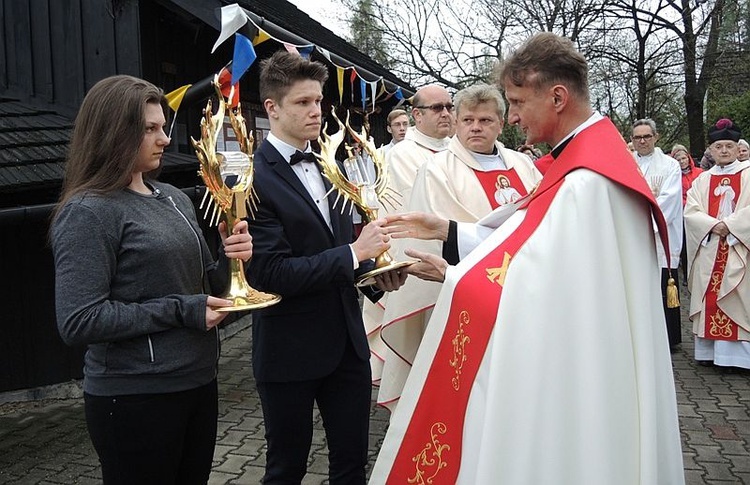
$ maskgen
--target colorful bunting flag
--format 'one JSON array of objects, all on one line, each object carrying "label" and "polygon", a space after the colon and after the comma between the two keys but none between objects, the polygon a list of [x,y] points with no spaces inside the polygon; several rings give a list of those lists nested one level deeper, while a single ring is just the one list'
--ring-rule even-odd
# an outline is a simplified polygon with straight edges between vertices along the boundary
[{"label": "colorful bunting flag", "polygon": [[186,92],[193,84],[189,84],[180,87],[176,89],[165,95],[168,104],[171,109],[175,112],[177,112]]},{"label": "colorful bunting flag", "polygon": [[[271,39],[283,44],[287,51],[297,54],[308,60],[315,49],[330,63],[336,67],[339,96],[339,103],[343,103],[344,81],[344,72],[348,69],[352,70],[350,77],[352,103],[355,99],[354,90],[354,81],[360,77],[360,91],[363,109],[366,109],[366,84],[370,84],[374,112],[376,102],[383,94],[387,94],[383,101],[395,96],[401,105],[405,100],[400,86],[393,92],[388,92],[385,80],[381,77],[373,81],[367,81],[359,75],[355,66],[340,66],[333,61],[331,54],[328,50],[314,44],[296,45],[288,43],[274,37],[265,31],[236,3],[221,8],[221,32],[212,49],[212,53],[231,36],[235,35],[234,55],[231,69],[222,69],[220,82],[223,94],[227,97],[231,94],[230,104],[235,105],[239,102],[239,80],[254,62],[257,56],[253,47]],[[176,111],[191,86],[187,85],[177,89],[167,95],[170,107]],[[378,83],[382,83],[379,90],[376,95]],[[205,86],[200,86],[199,92],[205,90]],[[198,95],[196,91],[192,96]],[[235,89],[231,90],[232,85]]]},{"label": "colorful bunting flag", "polygon": [[352,72],[350,76],[350,86],[351,102],[353,103],[355,98],[354,97],[354,81],[357,79],[358,75],[355,68],[352,67]]},{"label": "colorful bunting flag", "polygon": [[317,50],[330,62],[332,63],[330,53],[328,50],[319,46],[316,46]]},{"label": "colorful bunting flag", "polygon": [[288,52],[300,55],[299,51],[298,50],[294,45],[286,43],[283,44],[283,45]]},{"label": "colorful bunting flag", "polygon": [[234,85],[231,83],[232,75],[231,64],[227,67],[223,67],[218,76],[218,81],[222,94],[227,100],[227,104],[231,107],[235,107],[239,104],[240,96],[240,91],[238,83]]},{"label": "colorful bunting flag", "polygon": [[211,53],[214,53],[218,47],[242,27],[247,23],[248,19],[247,15],[239,5],[235,4],[231,4],[221,8],[221,23],[222,25],[219,37],[213,47]]},{"label": "colorful bunting flag", "polygon": [[257,57],[251,41],[243,35],[239,34],[235,34],[235,44],[232,67],[232,73],[231,84],[234,85],[238,83],[240,79],[254,62]]},{"label": "colorful bunting flag", "polygon": [[258,45],[270,39],[271,37],[268,33],[258,28],[258,32],[253,38],[253,45]]},{"label": "colorful bunting flag", "polygon": [[386,87],[385,88],[385,83],[383,83],[380,85],[380,89],[378,92],[377,97],[379,98],[382,94],[386,93],[389,95],[386,97],[386,99],[391,96],[390,95],[392,93],[387,93]]},{"label": "colorful bunting flag", "polygon": [[360,78],[360,89],[362,106],[363,110],[364,110],[366,106],[366,84],[365,80]]},{"label": "colorful bunting flag", "polygon": [[306,46],[302,47],[298,47],[298,50],[301,56],[306,59],[310,59],[310,57],[315,46],[313,44]]},{"label": "colorful bunting flag", "polygon": [[343,67],[337,66],[336,65],[337,73],[337,78],[338,88],[340,99],[339,103],[342,104],[343,100],[344,80],[344,74],[345,70]]},{"label": "colorful bunting flag", "polygon": [[371,88],[372,108],[373,113],[375,110],[376,96],[376,92],[378,81],[379,80],[377,80],[369,82]]}]

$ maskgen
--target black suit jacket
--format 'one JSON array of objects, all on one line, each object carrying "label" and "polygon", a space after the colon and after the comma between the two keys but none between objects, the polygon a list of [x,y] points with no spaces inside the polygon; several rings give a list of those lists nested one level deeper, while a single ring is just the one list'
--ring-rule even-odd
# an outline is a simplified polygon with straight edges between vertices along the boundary
[{"label": "black suit jacket", "polygon": [[[349,245],[353,240],[353,225],[348,210],[342,215],[340,203],[334,210],[335,192],[328,196],[333,231],[329,228],[308,192],[288,163],[270,143],[263,141],[254,155],[255,170],[254,187],[259,199],[257,210],[249,220],[251,234],[253,238],[253,256],[248,267],[248,279],[256,289],[281,294],[281,303],[253,313],[253,366],[256,380],[272,382],[297,381],[315,379],[331,373],[341,359],[348,338],[362,361],[370,358],[354,281],[353,258]],[[369,297],[376,300],[379,293],[371,289]],[[331,185],[324,179],[327,189]]]}]

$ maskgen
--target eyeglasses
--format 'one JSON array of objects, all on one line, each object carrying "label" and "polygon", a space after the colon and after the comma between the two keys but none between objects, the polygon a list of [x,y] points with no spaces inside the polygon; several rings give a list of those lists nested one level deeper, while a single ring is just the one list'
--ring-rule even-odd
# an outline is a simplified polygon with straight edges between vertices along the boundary
[{"label": "eyeglasses", "polygon": [[416,108],[421,109],[428,109],[432,111],[437,114],[442,113],[443,110],[446,109],[451,113],[454,109],[454,105],[451,103],[441,104],[443,103],[438,103],[427,106],[416,106]]},{"label": "eyeglasses", "polygon": [[655,136],[651,134],[647,134],[645,135],[635,136],[631,136],[631,139],[634,141],[648,141],[650,140]]}]

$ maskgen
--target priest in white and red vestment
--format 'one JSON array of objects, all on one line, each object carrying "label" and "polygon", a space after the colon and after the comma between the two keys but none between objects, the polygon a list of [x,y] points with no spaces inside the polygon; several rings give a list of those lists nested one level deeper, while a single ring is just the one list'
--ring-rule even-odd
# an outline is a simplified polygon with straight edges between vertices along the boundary
[{"label": "priest in white and red vestment", "polygon": [[[385,159],[388,166],[389,186],[400,194],[387,206],[381,208],[381,216],[387,213],[399,213],[408,204],[418,169],[425,163],[431,162],[435,154],[447,149],[454,124],[453,102],[449,93],[444,87],[436,85],[428,85],[419,89],[414,96],[412,114],[415,125],[408,128],[404,139],[387,152]],[[363,305],[363,318],[366,334],[373,335],[381,327],[389,295],[385,295],[375,304],[366,299]],[[382,364],[378,359],[371,359],[371,368],[376,382],[381,372]]]},{"label": "priest in white and red vestment", "polygon": [[[499,206],[496,194],[502,182],[519,197],[524,196],[541,180],[541,175],[527,155],[505,148],[497,139],[502,131],[505,106],[501,93],[496,87],[485,84],[478,84],[460,91],[453,97],[456,108],[457,128],[447,150],[437,154],[418,171],[407,210],[436,214],[444,218],[464,222],[475,222]],[[385,308],[382,326],[368,330],[374,383],[380,384],[377,403],[394,411],[441,287],[441,283],[409,278],[400,290],[389,295]],[[442,245],[439,241],[396,240],[392,252],[397,255],[404,246],[437,255],[441,255]]]},{"label": "priest in white and red vestment", "polygon": [[438,237],[466,254],[471,241],[490,234],[454,268],[435,255],[409,252],[424,259],[409,272],[445,282],[371,476],[371,483],[558,485],[641,485],[684,484],[684,476],[673,378],[665,326],[652,323],[663,319],[660,283],[651,217],[666,235],[666,226],[655,200],[613,123],[592,111],[588,97],[586,61],[569,40],[548,32],[533,36],[505,62],[498,76],[509,103],[508,121],[521,127],[530,143],[550,142],[554,158],[540,185],[503,223],[500,208],[477,225],[453,224],[431,215],[411,213],[387,217],[393,236]]},{"label": "priest in white and red vestment", "polygon": [[[422,164],[432,159],[434,154],[446,149],[454,126],[453,104],[450,95],[446,89],[437,85],[429,85],[419,89],[414,96],[412,114],[415,123],[413,127],[409,127],[403,140],[387,153],[386,160],[389,172],[389,185],[401,194],[401,204],[405,206],[408,202],[417,171]],[[401,207],[396,207],[394,212],[400,212]]]},{"label": "priest in white and red vestment", "polygon": [[750,161],[741,162],[737,160],[740,129],[729,120],[722,119],[708,131],[709,149],[717,164],[697,177],[688,192],[685,213],[688,259],[690,263],[689,284],[691,291],[690,315],[695,336],[695,359],[702,364],[750,368],[750,275],[748,271],[750,252]]}]

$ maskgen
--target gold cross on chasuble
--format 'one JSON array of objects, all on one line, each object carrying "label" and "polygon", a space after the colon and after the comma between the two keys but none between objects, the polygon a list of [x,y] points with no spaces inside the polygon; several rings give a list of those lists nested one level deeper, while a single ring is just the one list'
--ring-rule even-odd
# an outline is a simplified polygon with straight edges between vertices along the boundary
[{"label": "gold cross on chasuble", "polygon": [[497,268],[486,268],[487,277],[491,282],[495,282],[502,287],[504,284],[505,278],[509,265],[511,258],[510,254],[507,252],[505,252],[503,262],[501,267]]}]

